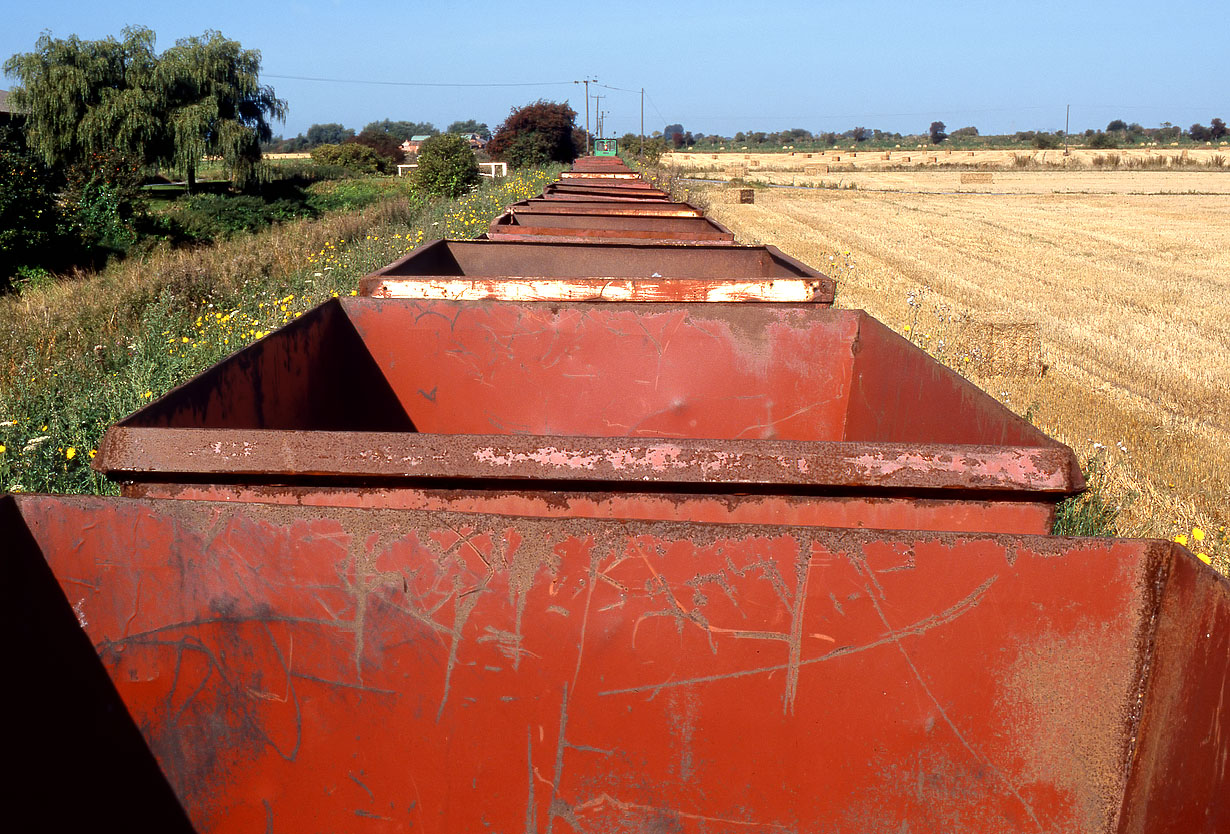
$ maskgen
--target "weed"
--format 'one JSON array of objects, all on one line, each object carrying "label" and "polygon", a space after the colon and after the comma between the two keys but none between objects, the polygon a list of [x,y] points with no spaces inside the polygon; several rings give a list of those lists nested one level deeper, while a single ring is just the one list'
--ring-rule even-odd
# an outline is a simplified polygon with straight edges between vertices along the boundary
[{"label": "weed", "polygon": [[1104,460],[1100,455],[1087,460],[1084,470],[1087,487],[1085,492],[1067,499],[1058,506],[1052,535],[1110,537],[1118,535],[1117,521],[1120,511],[1119,507],[1111,503],[1106,493],[1106,474]]}]

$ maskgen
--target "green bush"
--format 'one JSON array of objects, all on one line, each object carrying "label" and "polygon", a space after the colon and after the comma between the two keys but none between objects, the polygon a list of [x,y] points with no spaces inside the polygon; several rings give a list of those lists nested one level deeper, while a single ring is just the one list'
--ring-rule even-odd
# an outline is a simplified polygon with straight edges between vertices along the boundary
[{"label": "green bush", "polygon": [[480,182],[478,166],[467,140],[457,134],[442,134],[430,138],[422,144],[418,157],[418,167],[415,172],[414,181],[418,187],[430,194],[455,198],[468,191]]},{"label": "green bush", "polygon": [[87,158],[69,166],[60,202],[69,222],[79,237],[87,260],[98,262],[113,254],[122,254],[128,251],[139,238],[139,227],[148,211],[142,188],[145,172],[139,162],[114,149],[91,152]]},{"label": "green bush", "polygon": [[314,211],[302,204],[288,199],[280,199],[268,202],[256,196],[240,195],[201,194],[179,200],[169,213],[169,217],[177,226],[181,236],[193,241],[201,242],[227,238],[237,233],[257,231],[278,222],[313,215]]},{"label": "green bush", "polygon": [[381,155],[370,147],[353,142],[348,142],[340,145],[328,144],[318,146],[311,151],[312,160],[321,166],[339,166],[361,174],[392,173],[396,170],[395,163],[387,157]]},{"label": "green bush", "polygon": [[548,164],[551,159],[551,144],[549,138],[538,132],[532,131],[521,133],[514,137],[503,154],[503,160],[516,169],[527,168]]},{"label": "green bush", "polygon": [[17,137],[0,137],[0,293],[10,289],[22,268],[40,265],[47,260],[63,235],[62,219],[55,200],[55,189],[50,171],[27,151]]},{"label": "green bush", "polygon": [[1118,143],[1113,135],[1098,131],[1088,140],[1088,147],[1095,149],[1113,149],[1118,147]]}]

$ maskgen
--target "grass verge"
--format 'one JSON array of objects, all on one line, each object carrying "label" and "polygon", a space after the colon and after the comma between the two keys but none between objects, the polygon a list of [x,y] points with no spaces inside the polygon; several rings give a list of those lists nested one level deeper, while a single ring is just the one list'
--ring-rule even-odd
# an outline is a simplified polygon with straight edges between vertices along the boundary
[{"label": "grass verge", "polygon": [[485,182],[477,192],[455,200],[430,199],[401,188],[362,211],[335,212],[318,219],[287,223],[192,250],[158,250],[142,260],[127,260],[95,275],[82,276],[0,299],[0,491],[115,494],[117,489],[88,466],[105,428],[195,374],[333,296],[352,293],[360,277],[399,258],[426,239],[477,237],[507,204],[535,195],[559,173],[554,167],[516,175],[499,182]]}]

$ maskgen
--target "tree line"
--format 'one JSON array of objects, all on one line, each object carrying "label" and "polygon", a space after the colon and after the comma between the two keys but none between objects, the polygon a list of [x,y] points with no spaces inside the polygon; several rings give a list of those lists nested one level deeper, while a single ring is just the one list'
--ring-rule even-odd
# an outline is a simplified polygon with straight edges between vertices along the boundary
[{"label": "tree line", "polygon": [[[832,147],[864,143],[881,147],[899,144],[940,144],[950,141],[968,144],[1022,144],[1041,149],[1063,147],[1065,136],[1063,131],[1050,132],[1029,130],[1000,135],[982,135],[976,126],[966,126],[949,131],[942,120],[931,123],[926,131],[915,134],[904,134],[859,126],[841,132],[831,131],[817,132],[796,128],[774,132],[762,131],[738,131],[731,136],[688,131],[679,123],[670,124],[650,135],[651,140],[661,143],[663,148],[685,149],[697,147],[719,149],[723,147]],[[1221,118],[1213,118],[1208,126],[1197,123],[1185,129],[1165,121],[1158,128],[1148,128],[1118,119],[1110,121],[1105,130],[1090,129],[1066,138],[1097,148],[1108,148],[1152,142],[1176,142],[1185,140],[1198,143],[1222,141],[1227,137],[1227,127]],[[626,134],[622,142],[640,141],[636,134]]]}]

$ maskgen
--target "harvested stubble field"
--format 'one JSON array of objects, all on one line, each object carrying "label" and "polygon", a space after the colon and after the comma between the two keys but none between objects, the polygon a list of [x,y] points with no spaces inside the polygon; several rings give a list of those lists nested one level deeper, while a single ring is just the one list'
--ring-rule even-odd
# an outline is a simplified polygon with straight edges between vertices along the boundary
[{"label": "harvested stubble field", "polygon": [[691,198],[708,204],[710,216],[734,229],[741,242],[773,243],[795,257],[823,266],[838,280],[838,305],[868,310],[1078,451],[1104,477],[1107,494],[1122,507],[1118,529],[1124,535],[1172,537],[1199,527],[1208,537],[1191,545],[1210,554],[1221,571],[1230,570],[1230,552],[1224,528],[1230,514],[1230,283],[1230,174],[1209,172],[1198,175],[1197,195],[1142,194],[1150,172],[1118,171],[1115,193],[1066,194],[1052,172],[1023,173],[1023,194],[927,193],[921,182],[908,183],[899,191],[758,188],[754,205],[741,205],[723,198],[728,188],[694,185]]}]

